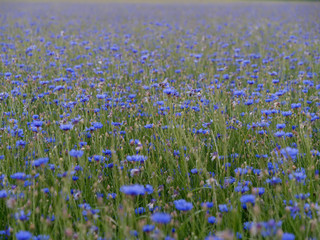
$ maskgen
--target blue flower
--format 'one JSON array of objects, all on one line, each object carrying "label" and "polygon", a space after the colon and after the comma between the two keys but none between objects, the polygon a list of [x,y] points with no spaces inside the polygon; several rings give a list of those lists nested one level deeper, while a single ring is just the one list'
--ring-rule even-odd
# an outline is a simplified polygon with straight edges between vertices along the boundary
[{"label": "blue flower", "polygon": [[32,163],[32,166],[38,167],[45,164],[49,161],[49,158],[47,157],[45,158],[40,158],[36,160]]},{"label": "blue flower", "polygon": [[142,214],[146,212],[145,208],[141,207],[137,208],[135,210],[136,215],[137,214]]},{"label": "blue flower", "polygon": [[193,207],[192,203],[190,202],[185,201],[187,200],[181,199],[179,200],[175,200],[174,203],[177,210],[184,211],[188,211],[192,209]]},{"label": "blue flower", "polygon": [[299,150],[295,148],[287,147],[285,149],[281,149],[280,153],[286,158],[288,158],[286,159],[290,158],[294,160],[296,159],[297,155],[299,152]]},{"label": "blue flower", "polygon": [[171,216],[168,214],[166,213],[162,213],[158,212],[156,213],[151,216],[151,220],[156,223],[165,224],[169,223],[171,220]]},{"label": "blue flower", "polygon": [[291,233],[283,233],[282,238],[282,240],[294,240],[295,239],[295,235]]},{"label": "blue flower", "polygon": [[147,158],[146,156],[140,155],[134,155],[130,156],[126,156],[128,157],[126,159],[130,162],[137,162],[144,163]]},{"label": "blue flower", "polygon": [[266,182],[272,185],[278,184],[283,182],[282,181],[280,178],[274,177],[270,179],[265,180],[267,181]]},{"label": "blue flower", "polygon": [[134,184],[136,185],[125,185],[120,188],[120,191],[127,195],[135,196],[138,195],[144,195],[145,193],[145,187],[142,185]]},{"label": "blue flower", "polygon": [[249,195],[243,195],[240,199],[240,201],[242,204],[243,209],[247,209],[247,204],[250,203],[253,205],[255,204],[255,195],[251,195],[251,194]]},{"label": "blue flower", "polygon": [[145,188],[145,191],[149,194],[153,193],[153,187],[151,185],[147,184]]},{"label": "blue flower", "polygon": [[195,168],[193,169],[191,169],[191,173],[193,174],[197,174],[198,172],[199,171]]},{"label": "blue flower", "polygon": [[208,223],[212,224],[216,223],[216,218],[213,216],[212,216],[208,218]]},{"label": "blue flower", "polygon": [[76,150],[72,149],[69,153],[70,156],[72,157],[79,158],[83,156],[84,152],[81,150]]},{"label": "blue flower", "polygon": [[50,240],[50,236],[48,235],[39,235],[37,236],[36,236],[32,239],[35,240]]},{"label": "blue flower", "polygon": [[16,236],[17,240],[28,240],[32,238],[32,234],[30,232],[26,231],[20,231],[16,233]]},{"label": "blue flower", "polygon": [[20,172],[16,172],[18,173],[15,173],[10,176],[12,179],[21,180],[25,180],[29,177],[24,173]]},{"label": "blue flower", "polygon": [[96,129],[101,129],[103,126],[103,124],[99,122],[96,122],[92,123],[93,127]]},{"label": "blue flower", "polygon": [[225,204],[220,204],[218,207],[220,212],[228,212],[229,210],[227,205]]},{"label": "blue flower", "polygon": [[6,190],[1,190],[0,193],[0,198],[6,198],[7,197],[7,193]]},{"label": "blue flower", "polygon": [[154,125],[152,124],[148,124],[144,126],[144,127],[148,129],[153,128]]},{"label": "blue flower", "polygon": [[74,127],[73,126],[72,124],[61,124],[60,127],[61,130],[66,131],[70,130]]},{"label": "blue flower", "polygon": [[155,226],[153,225],[147,225],[143,226],[143,230],[142,228],[143,232],[150,232],[154,230]]},{"label": "blue flower", "polygon": [[207,208],[212,208],[214,206],[213,202],[205,202],[200,204],[202,205],[200,206]]}]

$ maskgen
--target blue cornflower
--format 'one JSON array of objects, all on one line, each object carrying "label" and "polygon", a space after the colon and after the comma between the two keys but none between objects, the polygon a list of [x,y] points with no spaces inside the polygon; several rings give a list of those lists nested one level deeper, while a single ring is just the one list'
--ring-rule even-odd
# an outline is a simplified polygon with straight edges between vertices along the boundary
[{"label": "blue cornflower", "polygon": [[296,159],[297,155],[299,152],[299,150],[295,148],[287,147],[285,149],[281,149],[280,153],[286,158]]},{"label": "blue cornflower", "polygon": [[193,174],[197,174],[198,172],[199,171],[195,168],[193,169],[191,169],[191,173]]},{"label": "blue cornflower", "polygon": [[213,216],[212,216],[208,218],[208,223],[212,224],[216,223],[216,218]]},{"label": "blue cornflower", "polygon": [[145,193],[145,187],[142,185],[134,184],[136,185],[125,185],[120,188],[120,191],[126,194],[126,195],[130,195],[134,196],[139,195],[144,195]]},{"label": "blue cornflower", "polygon": [[193,207],[192,203],[190,202],[185,201],[187,200],[182,199],[174,201],[175,206],[177,210],[184,211],[188,211],[192,209]]},{"label": "blue cornflower", "polygon": [[282,238],[282,240],[294,240],[295,239],[295,235],[291,233],[283,233]]},{"label": "blue cornflower", "polygon": [[143,226],[143,230],[142,228],[143,232],[150,232],[154,230],[155,226],[153,225],[147,225]]},{"label": "blue cornflower", "polygon": [[60,127],[61,130],[66,131],[70,130],[74,127],[73,126],[72,124],[61,124]]},{"label": "blue cornflower", "polygon": [[275,137],[279,137],[279,138],[284,136],[285,134],[285,132],[283,131],[279,131],[275,133],[274,134]]},{"label": "blue cornflower", "polygon": [[103,124],[99,122],[95,122],[91,124],[93,125],[92,126],[96,129],[101,129],[103,126]]},{"label": "blue cornflower", "polygon": [[20,172],[19,172],[12,174],[10,177],[13,179],[22,180],[26,180],[28,176],[24,173]]},{"label": "blue cornflower", "polygon": [[32,166],[38,167],[45,164],[49,161],[49,158],[47,157],[43,158],[40,158],[36,160],[32,163]]},{"label": "blue cornflower", "polygon": [[278,184],[282,182],[282,180],[280,178],[274,177],[271,179],[267,179],[266,182],[272,185]]},{"label": "blue cornflower", "polygon": [[169,223],[171,220],[171,216],[168,214],[166,213],[162,213],[158,212],[156,213],[151,216],[151,220],[156,223],[165,224]]},{"label": "blue cornflower", "polygon": [[81,150],[76,150],[72,149],[69,153],[70,156],[73,157],[78,158],[82,157],[84,152]]},{"label": "blue cornflower", "polygon": [[130,156],[126,156],[128,157],[126,159],[130,162],[137,162],[144,163],[147,158],[146,156],[140,155],[134,155]]},{"label": "blue cornflower", "polygon": [[212,208],[214,204],[212,203],[214,202],[205,202],[201,203],[201,206],[207,208]]},{"label": "blue cornflower", "polygon": [[0,193],[0,198],[6,198],[7,197],[7,193],[6,190],[1,190]]},{"label": "blue cornflower", "polygon": [[140,208],[136,208],[135,211],[136,214],[142,214],[146,212],[146,211],[144,207],[138,207]]},{"label": "blue cornflower", "polygon": [[50,236],[48,235],[40,235],[33,237],[33,240],[50,240]]},{"label": "blue cornflower", "polygon": [[228,212],[229,210],[227,205],[225,204],[220,204],[218,207],[220,212]]},{"label": "blue cornflower", "polygon": [[255,204],[255,195],[251,195],[251,194],[249,195],[243,195],[240,199],[240,201],[242,204],[243,209],[247,209],[247,204],[250,203],[253,205]]},{"label": "blue cornflower", "polygon": [[32,234],[30,232],[26,231],[20,231],[16,233],[16,236],[17,240],[28,240],[32,238]]},{"label": "blue cornflower", "polygon": [[283,129],[287,126],[286,125],[285,123],[281,124],[277,124],[276,127],[278,129]]},{"label": "blue cornflower", "polygon": [[153,193],[153,187],[151,185],[147,184],[145,188],[145,191],[149,194]]}]

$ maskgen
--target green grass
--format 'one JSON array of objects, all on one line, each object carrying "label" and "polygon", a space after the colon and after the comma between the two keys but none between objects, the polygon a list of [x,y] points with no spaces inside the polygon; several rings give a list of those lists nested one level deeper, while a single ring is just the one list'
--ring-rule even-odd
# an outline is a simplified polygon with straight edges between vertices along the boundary
[{"label": "green grass", "polygon": [[[288,11],[272,13],[273,9],[262,9],[256,6],[253,11],[226,4],[221,9],[178,9],[174,14],[168,15],[169,8],[153,10],[149,7],[138,9],[132,16],[125,5],[109,10],[93,5],[85,9],[75,5],[65,9],[28,4],[15,10],[9,5],[5,5],[9,12],[1,12],[2,31],[1,42],[8,43],[2,51],[0,92],[8,93],[8,97],[0,101],[1,119],[0,155],[5,157],[0,161],[1,189],[7,190],[8,196],[0,200],[0,230],[11,227],[11,239],[15,239],[15,234],[22,230],[30,231],[33,235],[46,234],[52,239],[135,239],[129,232],[136,229],[140,239],[149,239],[157,232],[143,233],[143,226],[151,223],[152,207],[158,207],[158,211],[170,213],[172,220],[168,225],[155,224],[160,233],[158,239],[170,236],[176,239],[204,239],[211,232],[233,240],[238,232],[243,239],[264,239],[259,229],[244,230],[245,222],[283,221],[281,226],[266,239],[281,239],[283,232],[294,233],[297,239],[320,236],[318,199],[319,187],[319,156],[313,156],[310,151],[320,149],[319,120],[310,121],[312,112],[319,116],[318,74],[313,77],[314,86],[310,86],[307,93],[302,92],[307,72],[319,74],[319,33],[314,25],[318,20],[317,7],[307,6],[305,15],[296,9],[296,5],[290,5]],[[133,184],[152,185],[154,192],[141,196],[128,196],[119,190],[122,186]],[[192,211],[181,212],[173,205],[176,199],[184,199],[193,204]],[[300,151],[296,159],[284,157],[279,151],[293,144]],[[274,136],[278,123],[286,123],[285,132],[294,133],[292,138],[278,138]],[[166,94],[163,86],[151,87],[155,83],[165,82],[180,93],[178,97]],[[234,55],[235,48],[240,48],[244,59],[252,59],[249,65],[239,66]],[[244,210],[239,199],[246,194],[255,194],[255,206],[249,204]],[[148,157],[144,164],[127,162],[127,156],[138,154]],[[105,149],[112,150],[112,157],[99,162],[87,158],[102,154]],[[81,120],[68,131],[60,130],[60,124],[70,122],[79,116]],[[37,158],[49,157],[49,163],[37,168],[29,164]],[[44,122],[41,128],[31,129],[34,114]],[[23,172],[31,177],[20,181],[11,178],[11,174]],[[302,216],[292,217],[289,200],[297,202],[296,210]],[[305,181],[298,181],[294,174],[301,168],[305,169]],[[261,111],[267,109],[280,111],[267,120]],[[269,120],[270,126],[253,129],[247,126]],[[70,157],[70,149],[81,149],[84,154],[78,158]],[[292,63],[283,58],[294,53],[294,57],[305,64]],[[280,178],[283,183],[272,185],[265,182],[272,177]],[[271,102],[264,101],[281,90],[288,90]],[[169,23],[178,28],[149,24],[154,21]],[[152,55],[142,64],[141,57],[143,49]],[[26,220],[17,219],[21,210],[30,214]],[[87,130],[96,122],[103,123],[102,129]],[[234,191],[240,185],[249,187],[245,193]],[[260,196],[253,190],[262,186],[266,192]],[[223,204],[228,204],[229,212],[222,212],[218,207]],[[304,200],[296,199],[296,194],[311,194]],[[296,35],[297,43],[287,43],[290,35]],[[243,103],[252,98],[260,101],[248,106]],[[208,216],[216,216],[216,224],[208,224]],[[190,54],[203,53],[198,63]],[[139,215],[134,212],[139,207],[144,207],[147,211]],[[244,91],[245,96],[235,97],[235,89]],[[300,102],[303,108],[291,109],[291,104]],[[204,208],[202,202],[213,202],[213,208]],[[253,74],[259,76],[252,85],[248,82]],[[292,110],[292,116],[285,117],[280,112]],[[80,43],[87,40],[88,44],[72,46],[72,40]],[[115,44],[121,47],[118,52],[109,49]],[[80,204],[89,203],[91,209],[83,209]],[[34,45],[31,57],[25,50]],[[25,141],[26,145],[15,147],[19,140]],[[107,97],[99,100],[96,95],[106,93]],[[268,154],[267,158],[256,158],[257,154]],[[243,175],[236,172],[240,168],[248,171]],[[159,101],[163,101],[166,109],[161,111]],[[194,94],[188,93],[188,88],[199,91]],[[274,78],[281,80],[279,84],[271,83]],[[271,56],[275,61],[261,62]],[[259,134],[257,130],[267,130],[267,134]],[[23,129],[23,136],[13,130]],[[270,76],[271,71],[279,72],[277,76]],[[264,17],[265,11],[275,19]],[[58,86],[64,87],[59,92],[53,89]],[[207,133],[196,133],[201,129],[207,129]],[[12,72],[12,77],[5,77],[6,72]],[[113,126],[113,122],[120,122],[122,126]],[[113,193],[117,196],[113,199],[107,196]],[[259,84],[264,84],[263,89],[257,90]],[[139,50],[135,55],[130,47]],[[68,67],[74,69],[73,73],[67,72]],[[301,111],[309,106],[309,113]],[[153,124],[153,128],[146,128],[146,124]],[[47,138],[54,138],[56,142],[49,142]],[[191,173],[191,169],[197,169],[199,173]],[[226,183],[232,176],[234,183]],[[131,169],[140,169],[132,175]],[[311,44],[306,44],[306,34]],[[251,54],[261,54],[255,59]],[[261,174],[255,174],[256,169],[261,170]],[[136,94],[130,102],[130,94]],[[271,163],[276,171],[272,174]],[[136,138],[142,145],[133,142]],[[47,187],[50,193],[42,192]],[[99,211],[92,214],[91,208]],[[230,45],[222,48],[224,42]],[[233,19],[229,12],[236,14]],[[94,15],[90,7],[97,11]],[[202,124],[212,122],[207,127]],[[252,93],[259,92],[260,97]],[[114,54],[121,53],[121,58]],[[78,146],[85,141],[86,145]]]}]

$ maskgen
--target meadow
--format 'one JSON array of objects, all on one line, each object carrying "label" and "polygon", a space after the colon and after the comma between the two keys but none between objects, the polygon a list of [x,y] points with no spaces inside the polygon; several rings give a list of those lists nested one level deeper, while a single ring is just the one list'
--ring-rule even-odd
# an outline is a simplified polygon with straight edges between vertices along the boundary
[{"label": "meadow", "polygon": [[320,163],[320,97],[320,5],[316,3],[243,3],[187,4],[21,3],[2,3],[0,10],[0,222],[0,239],[36,240],[85,239],[93,240],[116,239],[204,239],[208,240],[235,239],[318,239],[320,235],[319,177]]}]

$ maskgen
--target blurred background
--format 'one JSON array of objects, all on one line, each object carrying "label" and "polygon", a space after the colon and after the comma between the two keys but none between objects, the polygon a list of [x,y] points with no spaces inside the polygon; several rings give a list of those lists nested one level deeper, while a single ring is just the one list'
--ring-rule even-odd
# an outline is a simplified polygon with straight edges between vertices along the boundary
[{"label": "blurred background", "polygon": [[76,2],[93,3],[158,3],[156,4],[163,3],[194,3],[225,3],[231,2],[229,3],[236,2],[319,2],[320,4],[320,0],[0,0],[0,5],[2,1],[3,2],[49,2],[53,3],[56,2],[60,3],[69,2],[73,2],[78,3]]}]

